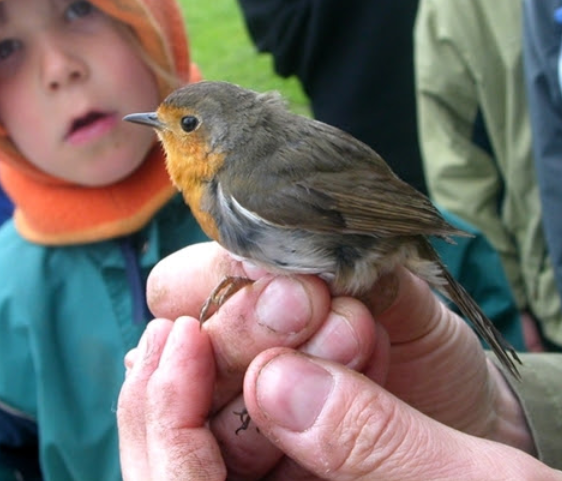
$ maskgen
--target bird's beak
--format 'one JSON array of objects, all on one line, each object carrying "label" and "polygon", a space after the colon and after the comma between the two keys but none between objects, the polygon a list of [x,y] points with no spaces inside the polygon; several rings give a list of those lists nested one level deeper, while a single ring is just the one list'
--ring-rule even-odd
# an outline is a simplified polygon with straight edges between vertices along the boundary
[{"label": "bird's beak", "polygon": [[146,113],[135,113],[127,115],[122,119],[129,122],[150,126],[158,130],[164,130],[165,124],[159,120],[155,112],[148,112]]}]

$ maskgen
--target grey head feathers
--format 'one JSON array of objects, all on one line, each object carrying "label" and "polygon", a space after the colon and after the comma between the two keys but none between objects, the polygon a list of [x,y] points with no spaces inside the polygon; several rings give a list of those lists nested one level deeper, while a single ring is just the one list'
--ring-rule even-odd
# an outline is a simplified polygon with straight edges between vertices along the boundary
[{"label": "grey head feathers", "polygon": [[165,99],[163,103],[173,108],[180,108],[193,111],[199,119],[203,128],[207,129],[209,146],[212,152],[218,153],[222,151],[228,153],[235,149],[240,149],[244,142],[251,138],[253,132],[257,125],[267,121],[267,116],[288,111],[286,102],[278,92],[261,93],[226,82],[212,81],[204,81],[187,85],[173,92]]}]

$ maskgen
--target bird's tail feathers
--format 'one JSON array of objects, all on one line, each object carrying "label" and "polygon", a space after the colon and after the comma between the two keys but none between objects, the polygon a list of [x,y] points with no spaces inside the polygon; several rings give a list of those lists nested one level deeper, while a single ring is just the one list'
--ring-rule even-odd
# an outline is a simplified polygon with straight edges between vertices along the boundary
[{"label": "bird's tail feathers", "polygon": [[492,322],[485,314],[464,288],[450,273],[440,259],[438,254],[427,240],[422,248],[424,256],[428,259],[432,259],[440,269],[440,275],[442,282],[431,283],[436,288],[456,305],[462,313],[470,322],[480,337],[487,343],[498,358],[501,363],[516,379],[521,379],[515,361],[522,364],[514,348],[505,339]]},{"label": "bird's tail feathers", "polygon": [[517,366],[514,361],[521,362],[514,348],[505,339],[492,322],[486,316],[478,305],[466,291],[461,284],[456,281],[445,267],[442,274],[448,282],[444,285],[439,287],[440,291],[449,299],[456,304],[465,317],[469,319],[474,328],[481,338],[486,341],[501,363],[515,378],[519,379],[520,377]]}]

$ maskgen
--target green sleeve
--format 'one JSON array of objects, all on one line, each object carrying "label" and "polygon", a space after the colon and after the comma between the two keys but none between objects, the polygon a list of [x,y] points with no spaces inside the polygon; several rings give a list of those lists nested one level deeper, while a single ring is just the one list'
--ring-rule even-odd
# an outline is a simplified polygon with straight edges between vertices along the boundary
[{"label": "green sleeve", "polygon": [[522,406],[532,434],[538,453],[538,458],[548,466],[558,469],[562,469],[562,387],[561,383],[562,375],[562,354],[554,353],[524,353],[520,355],[523,364],[520,369],[522,380],[518,381],[507,375],[505,376],[507,381],[519,399]]},{"label": "green sleeve", "polygon": [[421,0],[415,28],[415,71],[420,143],[428,187],[432,198],[440,205],[471,223],[486,234],[499,253],[519,307],[524,307],[526,298],[515,244],[505,228],[498,211],[498,204],[503,192],[501,173],[494,158],[486,151],[473,142],[473,129],[479,110],[479,94],[471,59],[465,56],[466,44],[474,48],[472,30],[480,32],[481,28],[470,7],[458,12],[465,5],[472,6],[473,2],[438,2],[431,0]]}]

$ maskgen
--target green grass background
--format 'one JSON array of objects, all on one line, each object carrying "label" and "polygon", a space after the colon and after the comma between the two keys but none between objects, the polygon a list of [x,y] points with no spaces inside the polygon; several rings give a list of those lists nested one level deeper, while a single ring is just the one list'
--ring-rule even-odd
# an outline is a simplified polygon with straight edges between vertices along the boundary
[{"label": "green grass background", "polygon": [[232,82],[259,91],[277,90],[288,100],[291,111],[310,116],[308,102],[296,78],[284,79],[274,73],[271,55],[258,53],[247,32],[242,15],[236,0],[179,0],[187,26],[193,60],[199,65],[205,80],[222,80]]}]

